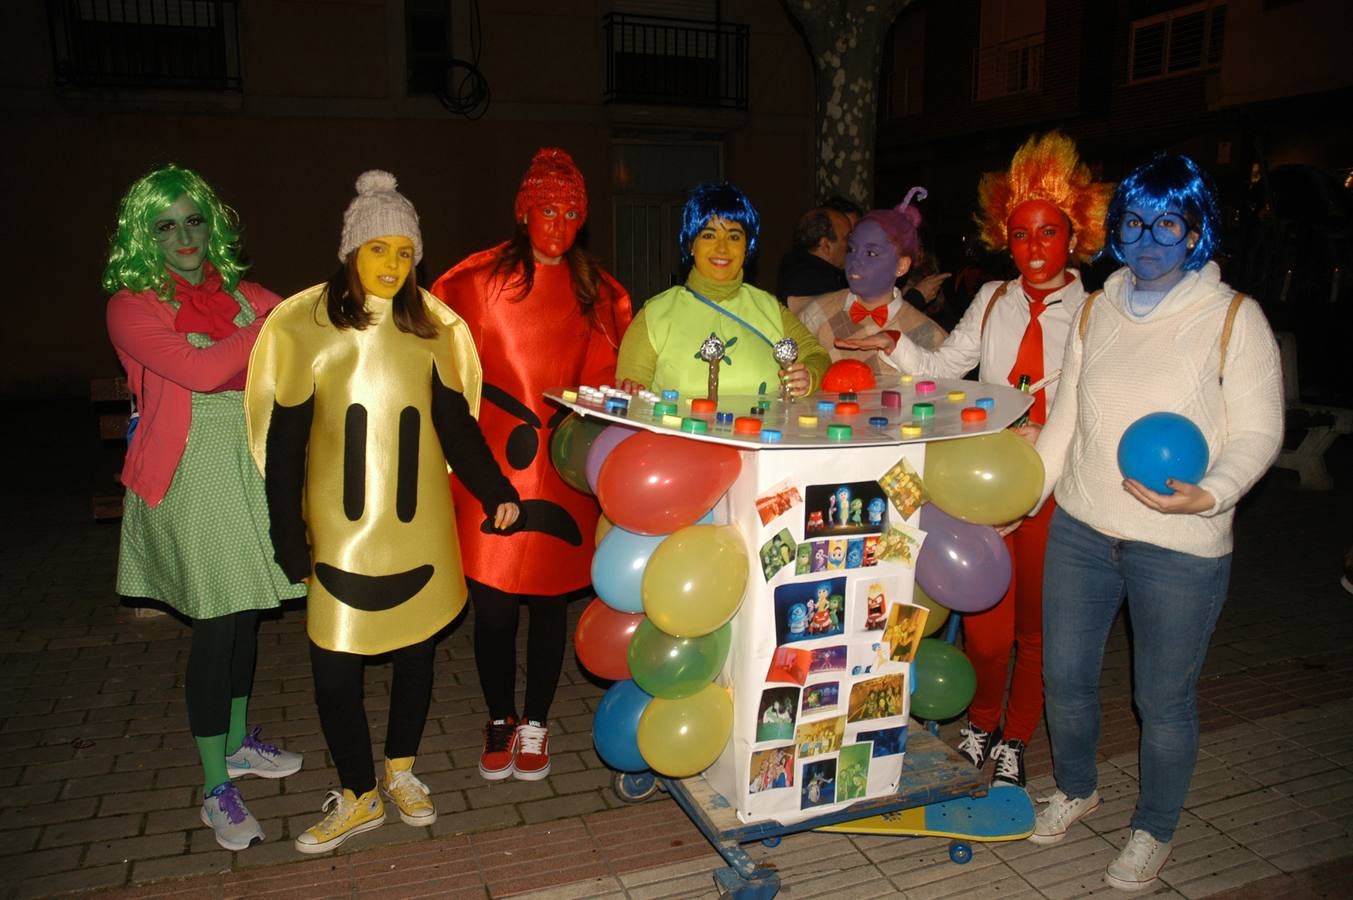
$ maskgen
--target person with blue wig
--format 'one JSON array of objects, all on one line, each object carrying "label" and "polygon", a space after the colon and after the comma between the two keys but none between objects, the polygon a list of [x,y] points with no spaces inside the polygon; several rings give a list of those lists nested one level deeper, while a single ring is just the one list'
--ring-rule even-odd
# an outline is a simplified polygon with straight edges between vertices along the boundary
[{"label": "person with blue wig", "polygon": [[[1275,339],[1258,303],[1224,284],[1212,256],[1218,245],[1219,215],[1211,182],[1192,159],[1165,153],[1138,167],[1119,184],[1107,212],[1107,251],[1126,265],[1085,301],[1066,342],[1059,398],[1036,445],[1046,467],[1045,495],[1055,487],[1057,507],[1050,526],[1043,599],[1043,669],[1056,789],[1039,812],[1032,842],[1059,842],[1074,823],[1098,809],[1096,753],[1100,722],[1099,683],[1107,634],[1126,596],[1133,636],[1134,702],[1141,718],[1140,791],[1127,844],[1105,872],[1108,884],[1127,891],[1150,887],[1170,855],[1171,843],[1195,764],[1200,738],[1195,686],[1227,590],[1232,560],[1232,521],[1236,504],[1274,461],[1283,441],[1281,367]],[[1120,473],[1117,447],[1125,430],[1140,417],[1163,410],[1182,415],[1200,428],[1209,449],[1207,470],[1195,485],[1168,478],[1161,494]]]},{"label": "person with blue wig", "polygon": [[[782,382],[794,396],[805,396],[818,388],[832,359],[808,329],[771,294],[743,282],[743,263],[756,252],[760,217],[745,194],[730,184],[701,184],[692,190],[685,206],[679,239],[683,263],[693,266],[685,283],[666,290],[646,302],[622,340],[617,365],[617,378],[623,388],[676,389],[684,397],[704,397],[709,365],[699,356],[703,344],[712,336],[720,338],[724,349],[721,390],[731,394],[775,393]],[[798,344],[798,360],[784,367],[776,360],[772,347],[783,338],[793,338]]]}]

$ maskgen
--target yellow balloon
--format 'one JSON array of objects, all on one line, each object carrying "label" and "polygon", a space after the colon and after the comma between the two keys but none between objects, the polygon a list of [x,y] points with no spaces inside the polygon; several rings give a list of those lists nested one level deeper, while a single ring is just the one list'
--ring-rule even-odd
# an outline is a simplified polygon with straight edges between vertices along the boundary
[{"label": "yellow balloon", "polygon": [[659,630],[676,637],[699,637],[715,631],[731,619],[742,602],[749,570],[748,556],[741,537],[732,525],[692,525],[672,533],[653,552],[642,575],[641,592],[644,611]]},{"label": "yellow balloon", "polygon": [[613,527],[613,523],[603,514],[599,514],[594,535],[594,544],[599,545],[602,539],[609,530]]},{"label": "yellow balloon", "polygon": [[654,698],[640,716],[637,731],[637,743],[644,760],[655,772],[669,777],[682,778],[695,775],[705,770],[717,760],[731,737],[733,706],[727,689],[711,683],[692,696],[677,700]]},{"label": "yellow balloon", "polygon": [[951,440],[932,441],[926,445],[924,482],[931,501],[951,516],[973,524],[990,525],[1004,524],[1026,515],[1037,502],[1042,492],[1044,472],[1040,457],[1031,444],[1011,431],[1005,430],[998,433]]},{"label": "yellow balloon", "polygon": [[941,629],[949,618],[950,610],[937,602],[924,591],[920,584],[916,583],[913,587],[913,604],[926,607],[929,611],[922,637],[929,637]]}]

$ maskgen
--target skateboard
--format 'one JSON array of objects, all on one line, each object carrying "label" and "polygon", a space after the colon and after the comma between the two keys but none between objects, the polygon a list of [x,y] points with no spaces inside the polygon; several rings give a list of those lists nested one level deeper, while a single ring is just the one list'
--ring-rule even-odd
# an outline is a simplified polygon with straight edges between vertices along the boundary
[{"label": "skateboard", "polygon": [[961,798],[932,805],[922,806],[822,827],[819,831],[915,837],[951,838],[949,853],[952,862],[966,864],[972,857],[971,843],[1018,840],[1028,837],[1034,831],[1035,813],[1033,803],[1025,790],[1014,785],[993,785],[985,796]]}]

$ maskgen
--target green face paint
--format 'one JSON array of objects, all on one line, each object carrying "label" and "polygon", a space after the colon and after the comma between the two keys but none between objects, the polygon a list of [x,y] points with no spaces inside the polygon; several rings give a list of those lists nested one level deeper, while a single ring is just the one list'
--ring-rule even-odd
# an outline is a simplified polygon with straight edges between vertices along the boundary
[{"label": "green face paint", "polygon": [[179,197],[156,218],[152,226],[155,238],[161,249],[166,266],[189,283],[200,284],[205,274],[203,267],[206,260],[207,244],[211,234],[210,224],[197,205],[186,194]]}]

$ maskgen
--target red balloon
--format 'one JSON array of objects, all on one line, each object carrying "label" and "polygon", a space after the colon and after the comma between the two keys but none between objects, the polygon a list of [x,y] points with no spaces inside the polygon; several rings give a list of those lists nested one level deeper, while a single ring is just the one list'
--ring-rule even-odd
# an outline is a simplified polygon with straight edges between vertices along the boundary
[{"label": "red balloon", "polygon": [[710,509],[732,484],[740,472],[740,456],[734,447],[644,431],[616,446],[603,463],[597,481],[597,495],[606,516],[614,524],[634,533],[650,535],[669,534],[694,523]]},{"label": "red balloon", "polygon": [[619,612],[606,605],[600,598],[594,598],[582,614],[575,631],[575,650],[580,664],[591,673],[607,680],[618,681],[631,678],[628,660],[628,649],[632,636],[645,617],[644,613],[628,614]]}]

